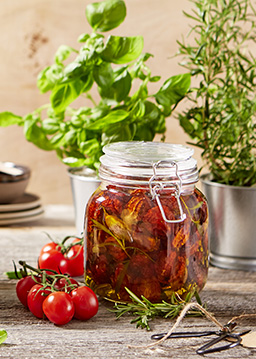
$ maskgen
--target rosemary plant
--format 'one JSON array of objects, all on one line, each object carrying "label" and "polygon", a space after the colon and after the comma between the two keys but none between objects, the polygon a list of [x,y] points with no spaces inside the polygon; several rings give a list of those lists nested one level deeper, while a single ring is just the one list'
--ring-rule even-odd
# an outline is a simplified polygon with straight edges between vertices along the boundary
[{"label": "rosemary plant", "polygon": [[179,53],[183,58],[181,65],[187,69],[192,75],[192,87],[187,97],[188,105],[184,112],[178,114],[179,121],[184,130],[193,140],[192,144],[202,148],[202,158],[212,175],[213,180],[220,183],[239,186],[252,186],[256,184],[256,70],[256,63],[253,53],[256,48],[256,38],[255,25],[256,13],[251,0],[190,0],[195,7],[191,14],[185,13],[187,17],[195,23],[192,27],[189,36],[193,41],[189,45],[187,40],[178,41],[179,47]]},{"label": "rosemary plant", "polygon": [[[180,313],[186,304],[190,302],[194,297],[201,306],[201,300],[197,292],[195,291],[190,292],[186,295],[185,299],[181,299],[177,294],[173,293],[170,303],[163,300],[162,302],[158,303],[153,303],[147,299],[143,296],[140,298],[136,296],[133,292],[126,288],[127,291],[131,299],[131,302],[115,302],[114,309],[110,310],[116,314],[117,319],[126,314],[129,314],[135,317],[131,321],[131,323],[136,323],[136,327],[146,328],[147,330],[151,330],[149,322],[153,320],[156,317],[160,317],[172,319],[176,318]],[[193,309],[187,312],[187,316],[200,316],[203,314],[199,310]]]}]

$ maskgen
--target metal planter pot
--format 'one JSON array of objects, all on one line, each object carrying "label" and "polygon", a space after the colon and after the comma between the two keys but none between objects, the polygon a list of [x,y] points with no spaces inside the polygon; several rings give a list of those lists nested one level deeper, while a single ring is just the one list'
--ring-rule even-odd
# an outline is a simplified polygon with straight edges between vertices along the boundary
[{"label": "metal planter pot", "polygon": [[83,232],[84,228],[84,215],[87,203],[89,199],[96,189],[97,189],[101,182],[97,176],[96,172],[92,170],[85,167],[81,167],[77,168],[69,168],[68,172],[71,182],[72,193],[74,205],[75,213],[75,218],[76,228],[79,235]]},{"label": "metal planter pot", "polygon": [[209,180],[209,176],[205,175],[200,178],[203,186],[203,191],[207,198],[209,209],[210,235],[209,239],[210,247],[210,263],[215,266],[222,268],[240,270],[247,270],[256,271],[256,188],[229,186],[216,183]]}]

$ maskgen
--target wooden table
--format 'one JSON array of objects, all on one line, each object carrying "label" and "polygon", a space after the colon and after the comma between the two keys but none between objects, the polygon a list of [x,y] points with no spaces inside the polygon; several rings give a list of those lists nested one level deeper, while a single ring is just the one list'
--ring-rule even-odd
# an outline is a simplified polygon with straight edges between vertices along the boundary
[{"label": "wooden table", "polygon": [[[136,349],[128,348],[129,344],[140,346],[150,344],[152,333],[165,332],[174,324],[174,320],[156,319],[151,323],[152,332],[136,328],[130,323],[131,317],[126,317],[116,320],[115,315],[107,310],[113,306],[101,300],[98,314],[90,320],[85,322],[74,320],[62,327],[58,327],[46,320],[39,320],[21,305],[16,296],[15,287],[16,281],[7,279],[4,272],[12,269],[12,259],[16,262],[22,259],[35,266],[40,248],[49,240],[45,233],[49,233],[54,239],[60,239],[67,235],[75,234],[73,209],[69,206],[45,206],[45,217],[35,222],[28,223],[21,226],[1,227],[0,232],[1,257],[0,266],[0,327],[8,331],[8,338],[0,347],[0,358],[88,358],[92,359],[103,358],[177,358],[188,358],[201,357],[195,353],[198,347],[208,340],[207,338],[177,339],[167,340],[162,344],[152,348]],[[207,304],[207,308],[223,324],[233,317],[244,313],[251,314],[255,313],[256,305],[256,273],[224,270],[211,267],[209,271],[209,279],[201,295],[202,301]],[[215,330],[216,326],[207,319],[203,318],[184,318],[178,330]],[[208,358],[247,358],[256,357],[256,349],[247,349],[240,346],[221,353],[207,354]],[[256,330],[256,319],[250,319],[240,324],[239,328]]]}]

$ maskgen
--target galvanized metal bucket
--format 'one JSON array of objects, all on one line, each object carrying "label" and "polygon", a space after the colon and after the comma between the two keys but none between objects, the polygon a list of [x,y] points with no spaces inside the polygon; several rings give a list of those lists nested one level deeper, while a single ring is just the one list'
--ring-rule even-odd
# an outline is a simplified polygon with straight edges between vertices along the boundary
[{"label": "galvanized metal bucket", "polygon": [[70,177],[74,205],[75,213],[75,218],[76,228],[79,236],[83,232],[84,228],[84,216],[87,203],[89,199],[96,189],[97,189],[101,182],[97,176],[96,172],[92,170],[85,167],[80,167],[78,168],[69,168],[68,173]]},{"label": "galvanized metal bucket", "polygon": [[247,270],[256,271],[256,188],[230,186],[216,183],[211,181],[206,174],[200,178],[203,186],[203,191],[208,201],[210,229],[209,228],[210,263],[215,266],[223,268],[239,270]]}]

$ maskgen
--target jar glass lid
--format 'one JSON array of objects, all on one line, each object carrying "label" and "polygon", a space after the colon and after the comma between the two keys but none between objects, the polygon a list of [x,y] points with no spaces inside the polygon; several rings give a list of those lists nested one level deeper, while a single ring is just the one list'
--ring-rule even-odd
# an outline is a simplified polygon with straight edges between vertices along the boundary
[{"label": "jar glass lid", "polygon": [[103,152],[107,155],[115,158],[140,163],[147,163],[151,164],[162,160],[175,161],[183,161],[191,158],[194,153],[193,149],[187,146],[182,145],[159,142],[129,141],[131,142],[118,142],[107,145],[103,148]]},{"label": "jar glass lid", "polygon": [[[109,179],[109,175],[111,175],[111,180],[115,182],[120,182],[121,180],[119,175],[124,176],[126,181],[134,179],[141,181],[147,181],[151,176],[156,174],[156,164],[157,166],[157,175],[172,179],[177,178],[177,174],[182,180],[183,184],[195,183],[198,179],[197,162],[192,156],[194,152],[192,148],[182,145],[159,142],[131,141],[124,141],[122,142],[117,142],[106,145],[103,149],[104,155],[100,158],[101,164],[99,174],[102,179]],[[118,180],[115,179],[115,175],[118,175]]]}]

